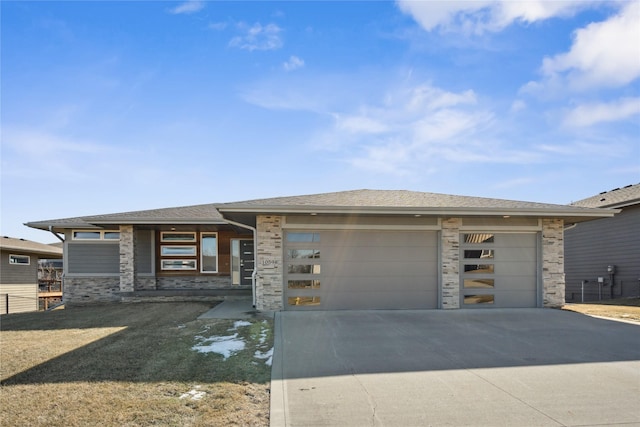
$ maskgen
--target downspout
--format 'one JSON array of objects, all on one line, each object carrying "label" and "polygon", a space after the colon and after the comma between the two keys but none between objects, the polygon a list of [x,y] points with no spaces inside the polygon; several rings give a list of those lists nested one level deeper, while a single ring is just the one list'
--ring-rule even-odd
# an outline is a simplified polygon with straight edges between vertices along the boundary
[{"label": "downspout", "polygon": [[256,305],[256,287],[257,269],[258,265],[257,260],[257,250],[258,246],[257,239],[257,229],[254,227],[234,221],[224,217],[223,213],[220,213],[224,221],[232,225],[251,230],[253,235],[254,249],[254,269],[252,275],[252,304],[255,309]]}]

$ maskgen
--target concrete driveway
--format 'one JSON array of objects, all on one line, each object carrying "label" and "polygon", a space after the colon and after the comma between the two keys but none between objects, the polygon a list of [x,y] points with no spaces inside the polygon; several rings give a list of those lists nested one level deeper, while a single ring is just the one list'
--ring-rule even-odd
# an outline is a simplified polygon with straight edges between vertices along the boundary
[{"label": "concrete driveway", "polygon": [[271,390],[271,426],[569,426],[640,425],[640,325],[597,319],[575,313],[548,309],[502,309],[492,310],[282,312],[276,314],[275,345]]}]

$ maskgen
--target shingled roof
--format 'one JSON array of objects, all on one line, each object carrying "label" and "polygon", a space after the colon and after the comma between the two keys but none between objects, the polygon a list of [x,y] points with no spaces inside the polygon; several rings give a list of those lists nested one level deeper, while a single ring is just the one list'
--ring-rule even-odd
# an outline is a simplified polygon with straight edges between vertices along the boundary
[{"label": "shingled roof", "polygon": [[96,228],[110,225],[131,224],[226,224],[224,214],[244,213],[243,219],[261,213],[283,214],[310,213],[408,215],[471,215],[561,217],[567,222],[575,222],[615,215],[616,211],[575,206],[520,201],[401,190],[364,190],[358,190],[297,196],[260,199],[228,203],[198,205],[128,212],[33,222],[26,223],[29,227],[47,230],[51,227],[56,231],[68,228]]},{"label": "shingled roof", "polygon": [[102,225],[133,224],[225,224],[225,222],[220,214],[216,209],[216,204],[203,204],[190,206],[155,209],[99,215],[31,222],[24,224],[30,227],[44,230],[48,230],[50,226],[58,230],[66,228],[98,228]]},{"label": "shingled roof", "polygon": [[61,258],[63,254],[62,248],[56,246],[44,244],[23,239],[7,237],[7,236],[0,237],[0,250],[17,251],[23,253],[29,253],[41,255],[53,258]]},{"label": "shingled roof", "polygon": [[600,193],[596,195],[570,204],[573,206],[587,207],[594,208],[600,208],[604,207],[613,208],[620,208],[638,204],[640,204],[640,184],[628,185],[622,188],[618,188]]},{"label": "shingled roof", "polygon": [[373,190],[364,189],[351,191],[251,200],[216,205],[222,213],[262,212],[281,213],[311,212],[338,213],[344,212],[390,214],[397,213],[431,215],[497,215],[567,217],[572,221],[577,221],[581,218],[590,219],[605,216],[612,216],[616,211],[610,211],[573,206],[490,198],[463,196],[402,190]]}]

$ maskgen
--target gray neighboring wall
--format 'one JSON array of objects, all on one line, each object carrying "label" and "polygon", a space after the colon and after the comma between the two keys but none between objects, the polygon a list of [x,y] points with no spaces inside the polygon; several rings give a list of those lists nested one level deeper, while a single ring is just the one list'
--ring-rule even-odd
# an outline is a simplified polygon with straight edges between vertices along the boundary
[{"label": "gray neighboring wall", "polygon": [[[37,275],[38,265],[38,259],[43,258],[53,259],[62,257],[62,248],[31,241],[3,236],[0,240],[0,314],[13,313],[38,310],[38,279]],[[12,255],[23,257],[28,257],[28,263],[22,264],[16,264],[9,262]]]},{"label": "gray neighboring wall", "polygon": [[577,224],[565,231],[565,252],[566,298],[569,302],[581,302],[581,281],[586,280],[585,288],[585,301],[599,300],[600,295],[598,278],[603,277],[602,299],[611,299],[610,277],[607,268],[610,264],[615,266],[613,297],[640,297],[640,183],[602,193],[571,204],[575,206],[597,208],[616,208],[622,211],[615,216]]}]

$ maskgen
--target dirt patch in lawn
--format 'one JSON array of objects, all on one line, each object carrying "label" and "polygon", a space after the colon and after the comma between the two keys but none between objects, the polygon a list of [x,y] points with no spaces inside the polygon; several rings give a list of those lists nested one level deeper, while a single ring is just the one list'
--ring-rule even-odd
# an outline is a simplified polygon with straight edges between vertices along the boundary
[{"label": "dirt patch in lawn", "polygon": [[0,404],[3,414],[2,425],[92,426],[103,425],[134,426],[158,425],[181,426],[215,426],[238,425],[265,426],[269,425],[269,391],[273,337],[271,320],[255,319],[248,321],[219,320],[215,319],[195,320],[211,306],[199,303],[157,303],[153,304],[127,304],[74,308],[57,311],[3,315],[0,320]]},{"label": "dirt patch in lawn", "polygon": [[624,298],[590,303],[574,304],[566,304],[563,309],[577,312],[585,314],[625,320],[640,322],[640,298]]}]

